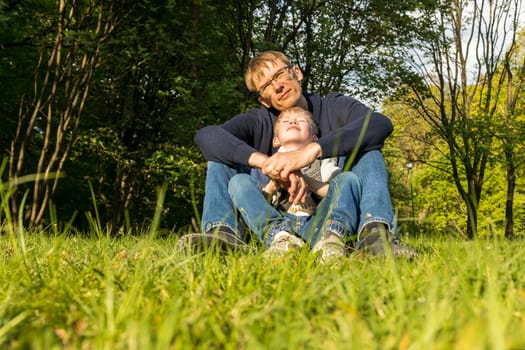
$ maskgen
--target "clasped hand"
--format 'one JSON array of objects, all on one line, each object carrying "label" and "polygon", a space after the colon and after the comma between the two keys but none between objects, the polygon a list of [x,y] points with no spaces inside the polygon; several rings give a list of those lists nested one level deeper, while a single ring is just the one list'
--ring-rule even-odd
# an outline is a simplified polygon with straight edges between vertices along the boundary
[{"label": "clasped hand", "polygon": [[293,151],[289,152],[283,152],[274,154],[263,163],[262,172],[278,183],[283,188],[289,193],[289,202],[295,204],[306,201],[307,185],[300,169],[311,163],[298,151]]}]

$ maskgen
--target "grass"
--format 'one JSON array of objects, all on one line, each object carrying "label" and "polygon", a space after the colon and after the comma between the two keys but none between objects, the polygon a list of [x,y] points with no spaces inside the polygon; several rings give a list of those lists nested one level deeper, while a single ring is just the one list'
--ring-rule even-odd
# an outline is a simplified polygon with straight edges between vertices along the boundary
[{"label": "grass", "polygon": [[386,259],[378,260],[356,255],[332,265],[320,265],[307,250],[268,262],[260,254],[242,255],[221,255],[214,251],[195,256],[177,254],[174,249],[178,237],[130,236],[110,239],[102,235],[90,237],[28,233],[23,240],[5,234],[0,237],[0,348],[7,349],[391,349],[525,349],[525,241],[481,240],[467,242],[450,239],[414,239],[406,241],[421,252],[416,261]]}]

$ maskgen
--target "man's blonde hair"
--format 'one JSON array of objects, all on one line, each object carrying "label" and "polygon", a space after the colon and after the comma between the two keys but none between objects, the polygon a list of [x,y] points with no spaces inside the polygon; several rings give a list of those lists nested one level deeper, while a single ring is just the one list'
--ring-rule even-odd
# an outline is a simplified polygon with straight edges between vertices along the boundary
[{"label": "man's blonde hair", "polygon": [[264,76],[263,72],[263,68],[266,68],[276,64],[278,61],[282,61],[285,65],[292,66],[288,58],[283,52],[270,50],[258,53],[249,61],[248,66],[246,70],[244,75],[245,83],[249,91],[256,92],[257,88],[255,84],[255,80],[261,80]]},{"label": "man's blonde hair", "polygon": [[312,135],[317,135],[318,130],[317,126],[314,121],[313,118],[312,114],[308,111],[302,108],[298,107],[290,107],[280,112],[275,123],[274,128],[274,135],[278,134],[277,133],[277,127],[279,123],[284,117],[294,115],[292,114],[297,114],[303,116],[307,119]]}]

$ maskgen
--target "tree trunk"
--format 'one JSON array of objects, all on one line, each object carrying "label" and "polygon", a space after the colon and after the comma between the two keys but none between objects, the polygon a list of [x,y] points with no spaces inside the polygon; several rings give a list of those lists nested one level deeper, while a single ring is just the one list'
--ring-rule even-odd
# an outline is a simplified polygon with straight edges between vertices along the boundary
[{"label": "tree trunk", "polygon": [[506,151],[507,163],[507,190],[505,210],[505,237],[510,239],[515,237],[514,232],[513,207],[515,188],[516,184],[515,167],[512,156],[512,153]]}]

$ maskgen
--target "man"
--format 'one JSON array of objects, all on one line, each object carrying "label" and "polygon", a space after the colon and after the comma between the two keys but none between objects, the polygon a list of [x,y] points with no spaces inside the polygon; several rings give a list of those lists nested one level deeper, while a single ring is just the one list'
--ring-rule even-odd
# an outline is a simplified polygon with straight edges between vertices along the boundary
[{"label": "man", "polygon": [[[252,169],[260,169],[263,174],[279,180],[287,186],[290,202],[297,203],[305,199],[306,184],[298,171],[315,160],[338,156],[342,168],[348,160],[352,164],[351,169],[361,182],[362,194],[360,204],[360,218],[356,248],[374,255],[385,256],[385,248],[391,250],[394,256],[415,256],[415,250],[399,245],[393,227],[393,213],[388,186],[388,175],[380,149],[394,128],[387,117],[370,109],[354,98],[337,93],[330,93],[324,97],[317,94],[303,93],[300,83],[304,75],[298,66],[292,66],[286,55],[277,51],[267,51],[258,54],[250,61],[244,77],[249,90],[257,93],[262,106],[237,115],[221,125],[205,127],[199,130],[194,139],[208,161],[208,165],[202,223],[203,234],[190,234],[182,237],[178,244],[182,246],[202,247],[216,244],[227,249],[243,249],[246,245],[239,234],[237,214],[228,193],[228,181],[237,173],[248,172]],[[276,153],[272,146],[273,126],[279,112],[290,107],[300,107],[311,112],[318,127],[318,139],[297,151]]]}]

